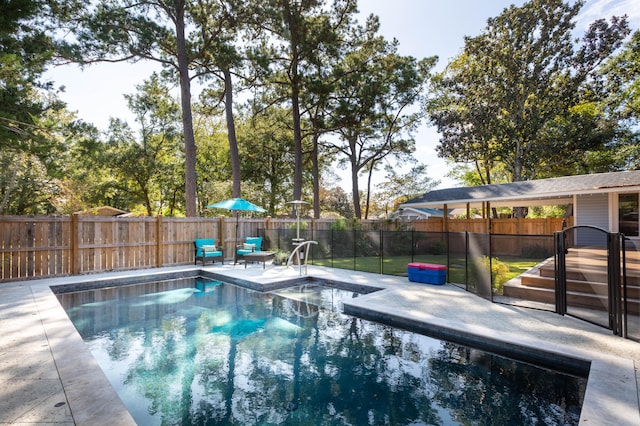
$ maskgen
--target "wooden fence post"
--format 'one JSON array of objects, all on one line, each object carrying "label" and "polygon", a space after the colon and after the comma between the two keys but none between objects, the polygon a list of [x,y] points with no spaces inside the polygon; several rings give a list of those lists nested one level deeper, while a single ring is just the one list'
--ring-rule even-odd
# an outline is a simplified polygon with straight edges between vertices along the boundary
[{"label": "wooden fence post", "polygon": [[71,216],[70,254],[71,257],[70,262],[70,269],[72,275],[79,275],[79,266],[78,255],[79,253],[78,244],[79,226],[78,213],[73,213]]},{"label": "wooden fence post", "polygon": [[486,230],[485,232],[489,234],[491,233],[491,207],[490,202],[486,202]]},{"label": "wooden fence post", "polygon": [[162,267],[163,263],[163,227],[162,225],[163,221],[163,217],[160,213],[157,217],[156,226],[156,263],[157,267]]}]

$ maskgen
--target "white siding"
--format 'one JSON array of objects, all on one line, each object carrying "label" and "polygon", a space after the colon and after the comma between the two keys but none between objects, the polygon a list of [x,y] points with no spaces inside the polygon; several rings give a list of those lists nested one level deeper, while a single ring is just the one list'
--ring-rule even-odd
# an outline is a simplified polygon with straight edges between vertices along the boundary
[{"label": "white siding", "polygon": [[577,198],[577,209],[576,225],[589,225],[599,227],[608,230],[609,228],[609,217],[608,194],[599,194],[579,196]]},{"label": "white siding", "polygon": [[[576,200],[577,206],[575,220],[575,225],[588,225],[597,227],[608,231],[610,230],[609,207],[608,203],[609,199],[608,194],[599,194],[578,196]],[[578,239],[577,243],[581,245],[600,245],[603,241],[600,235],[597,236],[597,241],[589,241],[594,237],[592,233],[588,232],[582,232],[578,231]]]}]

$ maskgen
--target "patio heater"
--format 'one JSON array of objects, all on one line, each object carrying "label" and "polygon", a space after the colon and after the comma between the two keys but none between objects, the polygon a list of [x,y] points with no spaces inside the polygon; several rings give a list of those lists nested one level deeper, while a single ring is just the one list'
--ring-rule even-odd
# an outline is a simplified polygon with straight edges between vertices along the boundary
[{"label": "patio heater", "polygon": [[[301,205],[309,204],[308,202],[300,200],[295,200],[286,203],[294,205],[294,209],[296,216],[296,237],[292,241],[294,247],[297,246],[305,240],[300,237],[300,215],[299,210]],[[304,258],[300,257],[299,262]],[[299,254],[299,256],[304,256],[303,254]]]},{"label": "patio heater", "polygon": [[300,227],[300,220],[299,207],[300,205],[309,204],[308,202],[300,200],[296,200],[292,201],[286,203],[288,204],[293,204],[295,213],[296,215],[296,237],[295,241],[299,242],[305,240],[300,238],[300,233],[299,235]]}]

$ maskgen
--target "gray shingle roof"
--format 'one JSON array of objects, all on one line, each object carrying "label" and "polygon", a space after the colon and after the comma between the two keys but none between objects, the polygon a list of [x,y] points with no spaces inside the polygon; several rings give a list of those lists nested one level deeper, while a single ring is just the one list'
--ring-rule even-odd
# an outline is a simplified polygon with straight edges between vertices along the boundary
[{"label": "gray shingle roof", "polygon": [[572,176],[499,184],[486,185],[473,187],[463,187],[434,190],[406,202],[402,206],[434,205],[438,203],[456,203],[507,200],[520,200],[565,197],[580,194],[585,194],[601,192],[612,192],[616,189],[636,187],[640,191],[640,170],[636,171],[617,172]]}]

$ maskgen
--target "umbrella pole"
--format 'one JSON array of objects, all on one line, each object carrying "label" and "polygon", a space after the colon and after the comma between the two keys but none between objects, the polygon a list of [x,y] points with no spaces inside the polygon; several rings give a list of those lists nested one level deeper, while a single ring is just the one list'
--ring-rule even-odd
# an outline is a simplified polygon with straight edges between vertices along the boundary
[{"label": "umbrella pole", "polygon": [[234,257],[234,264],[238,263],[237,262],[237,238],[239,222],[239,211],[236,211],[236,219],[235,232],[233,249]]}]

